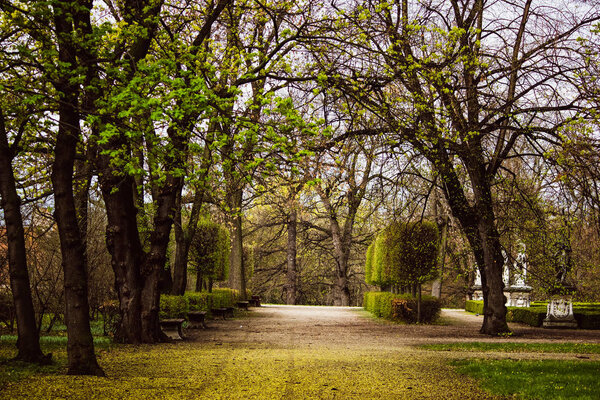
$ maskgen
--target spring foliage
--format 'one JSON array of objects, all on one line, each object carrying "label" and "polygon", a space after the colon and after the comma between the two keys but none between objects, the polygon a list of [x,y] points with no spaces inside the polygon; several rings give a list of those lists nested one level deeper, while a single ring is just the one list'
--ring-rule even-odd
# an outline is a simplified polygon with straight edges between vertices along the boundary
[{"label": "spring foliage", "polygon": [[438,242],[438,232],[437,227],[434,223],[427,221],[410,223],[404,222],[395,222],[391,224],[380,233],[369,247],[366,256],[365,274],[367,283],[381,286],[396,285],[410,285],[424,282],[430,279],[435,271]]}]

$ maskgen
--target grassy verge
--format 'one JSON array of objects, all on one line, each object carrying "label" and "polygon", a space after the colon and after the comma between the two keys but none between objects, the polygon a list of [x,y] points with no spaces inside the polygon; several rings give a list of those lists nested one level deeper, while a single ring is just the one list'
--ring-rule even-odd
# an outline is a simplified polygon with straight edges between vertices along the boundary
[{"label": "grassy verge", "polygon": [[459,343],[433,344],[419,346],[419,348],[436,351],[458,351],[481,352],[513,352],[518,353],[523,352],[546,353],[572,353],[595,354],[600,353],[600,344],[590,343],[527,343],[505,342],[463,342]]},{"label": "grassy verge", "polygon": [[517,396],[524,399],[576,399],[580,400],[597,399],[600,388],[598,380],[598,371],[600,371],[600,362],[571,361],[557,360],[462,360],[453,362],[459,372],[480,380],[481,387],[494,394],[506,396]]}]

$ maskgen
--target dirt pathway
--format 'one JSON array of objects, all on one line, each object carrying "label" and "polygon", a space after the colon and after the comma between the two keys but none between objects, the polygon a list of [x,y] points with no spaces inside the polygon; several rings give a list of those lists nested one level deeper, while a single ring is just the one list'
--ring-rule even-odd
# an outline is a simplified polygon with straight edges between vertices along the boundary
[{"label": "dirt pathway", "polygon": [[[192,337],[197,341],[216,341],[234,343],[255,343],[336,348],[375,347],[381,349],[392,349],[398,346],[464,341],[503,341],[507,338],[493,338],[479,333],[483,318],[461,310],[447,309],[442,310],[440,325],[401,325],[374,318],[360,308],[267,305],[260,308],[253,308],[249,314],[250,318],[235,320],[208,322],[215,329],[193,332]],[[567,341],[593,343],[600,343],[600,335],[598,331],[561,329],[551,330],[531,327],[523,324],[508,324],[513,332],[509,340],[519,342],[534,342]]]}]

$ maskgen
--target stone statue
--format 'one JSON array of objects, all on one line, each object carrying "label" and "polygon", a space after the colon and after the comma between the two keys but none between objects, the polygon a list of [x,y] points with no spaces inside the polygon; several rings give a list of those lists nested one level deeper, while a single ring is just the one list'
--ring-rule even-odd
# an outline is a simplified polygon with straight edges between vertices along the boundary
[{"label": "stone statue", "polygon": [[561,285],[565,284],[566,276],[570,272],[571,268],[571,249],[569,245],[558,242],[557,245],[557,251],[555,255],[557,262],[555,266],[556,278],[556,282]]}]

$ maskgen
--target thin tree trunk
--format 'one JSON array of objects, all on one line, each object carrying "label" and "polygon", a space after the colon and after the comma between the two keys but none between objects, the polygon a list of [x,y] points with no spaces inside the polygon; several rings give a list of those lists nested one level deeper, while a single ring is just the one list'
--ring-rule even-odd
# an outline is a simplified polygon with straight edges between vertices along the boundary
[{"label": "thin tree trunk", "polygon": [[438,250],[437,261],[437,265],[438,277],[434,281],[432,285],[432,296],[437,298],[441,298],[442,291],[443,279],[447,241],[448,224],[448,220],[447,216],[444,216],[441,223],[439,223],[440,235],[440,241]]},{"label": "thin tree trunk", "polygon": [[27,362],[48,363],[50,358],[43,355],[39,342],[39,332],[37,328],[27,265],[24,228],[20,208],[21,200],[17,193],[15,180],[12,167],[12,152],[9,146],[4,117],[0,108],[0,199],[6,225],[8,252],[8,258],[10,281],[17,323],[17,330],[18,334],[17,345],[18,353],[15,359]]},{"label": "thin tree trunk", "polygon": [[179,191],[175,225],[175,233],[176,249],[173,269],[174,273],[173,284],[173,295],[183,295],[187,285],[187,266],[190,248],[195,234],[206,192],[206,188],[205,183],[208,177],[212,160],[210,148],[212,141],[215,126],[211,124],[205,145],[200,170],[201,171],[198,184],[196,185],[195,190],[191,213],[185,231],[183,228],[183,222],[181,216],[181,190]]},{"label": "thin tree trunk", "polygon": [[174,227],[175,241],[176,245],[175,256],[173,267],[173,282],[171,294],[175,295],[183,295],[187,287],[187,264],[189,251],[193,237],[186,236],[186,232],[184,232],[181,211],[182,206],[181,201],[181,190],[177,196],[177,200],[175,208]]},{"label": "thin tree trunk", "polygon": [[243,246],[242,223],[242,217],[241,213],[243,189],[234,187],[235,183],[232,183],[228,186],[231,188],[228,194],[228,204],[232,214],[230,216],[230,229],[231,245],[230,260],[229,283],[230,287],[239,291],[242,299],[246,299],[246,284],[245,271],[243,259]]},{"label": "thin tree trunk", "polygon": [[295,305],[297,300],[296,298],[297,294],[297,251],[296,247],[297,235],[297,210],[293,206],[288,217],[287,232],[287,262],[286,285],[286,303],[289,305]]},{"label": "thin tree trunk", "polygon": [[422,310],[421,312],[422,306],[422,293],[421,286],[420,282],[417,286],[417,323],[420,323],[422,319]]}]

